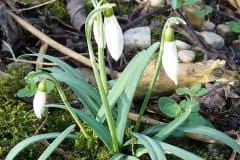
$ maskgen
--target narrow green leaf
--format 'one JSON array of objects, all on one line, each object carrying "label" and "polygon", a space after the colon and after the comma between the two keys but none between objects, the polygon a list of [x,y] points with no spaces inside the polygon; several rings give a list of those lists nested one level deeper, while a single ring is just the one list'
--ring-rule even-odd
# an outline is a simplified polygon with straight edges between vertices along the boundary
[{"label": "narrow green leaf", "polygon": [[191,108],[187,108],[189,109],[186,109],[186,111],[169,123],[163,128],[162,129],[162,130],[157,133],[154,137],[155,138],[159,140],[162,140],[166,138],[178,127],[187,119],[191,112]]},{"label": "narrow green leaf", "polygon": [[44,160],[47,159],[62,142],[67,136],[67,135],[71,133],[75,127],[75,125],[72,125],[70,126],[57,136],[57,137],[44,151],[38,159],[40,160]]},{"label": "narrow green leaf", "polygon": [[185,1],[187,5],[191,5],[191,6],[196,4],[198,0],[185,0]]},{"label": "narrow green leaf", "polygon": [[164,153],[161,147],[156,141],[149,137],[145,135],[139,133],[133,132],[133,134],[138,140],[139,138],[139,142],[144,145],[144,146],[148,152],[152,160],[166,160],[165,154]]},{"label": "narrow green leaf", "polygon": [[232,21],[228,22],[228,24],[233,32],[238,33],[240,33],[240,23],[235,21]]},{"label": "narrow green leaf", "polygon": [[199,10],[196,11],[198,17],[204,19],[205,17],[206,16],[211,13],[212,13],[213,9],[211,6],[205,5],[204,7]]},{"label": "narrow green leaf", "polygon": [[[108,130],[104,127],[102,123],[99,122],[90,116],[78,109],[74,108],[73,108],[76,113],[79,117],[79,118],[89,125],[89,127],[93,130],[106,146],[107,148],[111,150],[112,149],[112,145],[111,136]],[[48,107],[63,109],[67,110],[66,109],[64,105],[53,104],[49,104],[45,106]]]},{"label": "narrow green leaf", "polygon": [[181,0],[171,0],[171,5],[174,10],[177,9],[181,8],[183,5],[183,1]]},{"label": "narrow green leaf", "polygon": [[118,153],[116,154],[109,159],[111,160],[140,160],[136,157],[132,156],[121,153]]},{"label": "narrow green leaf", "polygon": [[128,120],[128,116],[127,115],[129,111],[132,104],[133,99],[137,86],[138,83],[145,69],[151,58],[154,54],[159,46],[159,43],[156,43],[153,45],[148,49],[144,52],[138,53],[140,56],[131,67],[131,71],[130,76],[128,73],[127,75],[123,74],[120,76],[125,76],[126,79],[128,79],[127,83],[124,90],[121,95],[118,102],[118,115],[116,127],[119,144],[122,145],[125,131]]},{"label": "narrow green leaf", "polygon": [[157,141],[161,147],[162,147],[164,151],[174,155],[184,160],[205,160],[201,157],[199,157],[199,156],[185,150],[175,146],[159,141]]},{"label": "narrow green leaf", "polygon": [[[202,135],[213,138],[213,139],[218,140],[224,143],[230,147],[235,150],[239,153],[240,153],[240,144],[239,144],[233,139],[224,133],[213,128],[208,127],[204,126],[195,125],[191,125],[187,124],[189,125],[183,125],[178,127],[177,130],[185,133],[193,133],[197,134]],[[142,133],[148,135],[152,135],[157,133],[163,129],[167,124],[165,124],[163,123],[149,128],[143,131]]]},{"label": "narrow green leaf", "polygon": [[[54,133],[50,133],[38,135],[30,137],[20,142],[12,148],[6,157],[5,160],[14,160],[14,159],[18,154],[19,153],[27,147],[30,146],[30,145],[43,140],[51,139],[55,138],[59,135],[61,134],[56,132]],[[81,139],[78,136],[70,134],[69,135],[68,133],[67,138],[76,139]]]},{"label": "narrow green leaf", "polygon": [[[148,62],[154,53],[155,53],[159,46],[159,42],[156,42],[147,49],[147,51],[145,50],[138,53],[135,56],[130,62],[121,74],[120,76],[115,83],[113,87],[109,92],[108,99],[110,107],[113,108],[116,103],[118,99],[122,94],[123,93],[125,88],[126,88],[126,85],[130,85],[138,82],[133,82],[132,77],[135,76],[137,77],[141,75],[142,73],[140,75],[135,73],[138,71],[138,74],[142,68],[145,68],[146,66],[146,62]],[[98,113],[98,120],[102,122],[105,120],[104,110],[103,106],[102,106]]]}]

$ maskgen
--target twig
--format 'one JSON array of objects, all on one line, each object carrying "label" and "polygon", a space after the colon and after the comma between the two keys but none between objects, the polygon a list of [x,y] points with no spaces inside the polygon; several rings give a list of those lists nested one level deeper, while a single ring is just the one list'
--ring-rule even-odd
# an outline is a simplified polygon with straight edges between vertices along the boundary
[{"label": "twig", "polygon": [[[40,48],[39,53],[40,54],[46,54],[48,48],[48,44],[44,42],[43,42]],[[37,63],[36,66],[36,70],[41,69],[43,67],[42,63],[43,61],[43,57],[39,56],[38,55],[36,62]]]},{"label": "twig", "polygon": [[152,11],[135,19],[129,23],[125,25],[122,27],[123,31],[128,29],[140,22],[144,19],[151,16],[152,15],[156,14],[160,14],[171,8],[170,4],[169,6],[168,4],[167,6],[160,8],[155,9]]},{"label": "twig", "polygon": [[47,5],[56,1],[57,0],[51,0],[46,2],[45,2],[38,5],[33,6],[31,7],[19,9],[17,11],[21,12],[24,11],[35,9],[41,7],[45,5]]},{"label": "twig", "polygon": [[[24,20],[20,17],[13,13],[9,11],[8,10],[8,14],[20,25],[26,30],[28,31],[41,40],[46,43],[53,48],[62,53],[90,67],[91,67],[91,63],[89,59],[81,55],[81,53],[78,53],[66,47],[65,47],[59,43],[49,37],[43,33],[41,32],[33,26]],[[107,67],[106,66],[106,71],[109,75],[111,73],[110,69]],[[119,75],[119,72],[115,71],[114,72],[115,75]]]},{"label": "twig", "polygon": [[[26,63],[37,64],[37,62],[35,61],[26,60],[22,59],[16,59],[16,62],[22,62]],[[39,62],[39,64],[47,66],[57,66],[57,64],[53,63],[43,62]],[[6,57],[7,60],[13,60],[15,59],[11,58]]]}]

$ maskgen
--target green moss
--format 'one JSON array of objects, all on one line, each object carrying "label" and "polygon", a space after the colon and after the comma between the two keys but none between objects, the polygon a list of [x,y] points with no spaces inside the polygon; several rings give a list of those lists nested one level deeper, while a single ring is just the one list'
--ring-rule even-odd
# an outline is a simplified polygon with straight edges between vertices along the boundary
[{"label": "green moss", "polygon": [[[64,5],[64,0],[56,0],[55,2],[48,5],[43,9],[52,12],[50,13],[61,19],[67,19],[68,17],[68,15],[65,4]],[[44,2],[48,1],[49,0],[44,0]]]}]

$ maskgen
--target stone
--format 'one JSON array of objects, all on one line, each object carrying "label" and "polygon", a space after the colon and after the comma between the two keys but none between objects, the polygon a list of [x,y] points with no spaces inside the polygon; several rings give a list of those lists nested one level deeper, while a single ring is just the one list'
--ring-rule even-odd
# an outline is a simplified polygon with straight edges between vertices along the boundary
[{"label": "stone", "polygon": [[186,63],[190,63],[194,61],[196,57],[196,55],[194,51],[190,50],[181,50],[179,51],[178,52],[178,57],[180,62]]},{"label": "stone", "polygon": [[191,44],[190,46],[189,44],[185,42],[180,40],[176,40],[175,43],[176,41],[176,45],[178,49],[182,50],[186,50],[191,48]]},{"label": "stone", "polygon": [[216,26],[213,22],[209,21],[204,21],[201,29],[203,31],[214,31],[214,30]]},{"label": "stone", "polygon": [[223,48],[223,47],[225,44],[224,39],[222,37],[215,33],[207,31],[203,31],[197,34],[199,34],[199,35],[203,40],[206,44],[215,49],[219,49]]},{"label": "stone", "polygon": [[124,47],[127,51],[132,50],[143,49],[148,48],[151,44],[151,32],[150,27],[146,26],[144,27],[139,27],[128,29],[128,30],[124,32]]},{"label": "stone", "polygon": [[225,24],[219,24],[217,27],[217,33],[221,36],[225,38],[231,35],[232,33],[232,31],[229,25]]}]

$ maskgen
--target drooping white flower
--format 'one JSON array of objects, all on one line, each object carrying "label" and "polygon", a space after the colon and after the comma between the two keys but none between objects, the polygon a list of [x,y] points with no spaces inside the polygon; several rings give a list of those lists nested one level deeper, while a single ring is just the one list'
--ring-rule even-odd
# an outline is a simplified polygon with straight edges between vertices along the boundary
[{"label": "drooping white flower", "polygon": [[109,16],[105,16],[104,19],[104,30],[107,47],[110,53],[110,54],[115,61],[118,61],[121,56],[122,55],[124,42],[122,29],[121,28],[115,16],[113,15]]},{"label": "drooping white flower", "polygon": [[174,81],[175,85],[177,85],[178,81],[178,62],[177,49],[176,44],[174,40],[174,34],[171,28],[169,26],[169,30],[168,28],[165,33],[165,37],[163,47],[164,47],[163,49],[162,64],[165,71],[165,72],[170,79]]},{"label": "drooping white flower", "polygon": [[42,118],[47,110],[47,108],[45,106],[47,98],[46,91],[46,87],[45,80],[41,82],[40,81],[40,85],[39,83],[38,89],[34,97],[33,102],[33,109],[35,114],[37,118]]}]

